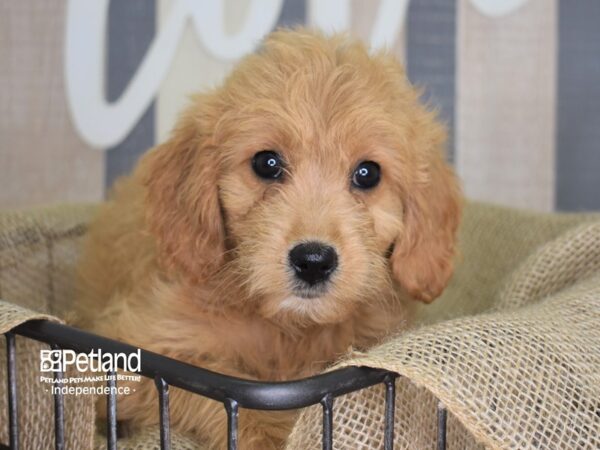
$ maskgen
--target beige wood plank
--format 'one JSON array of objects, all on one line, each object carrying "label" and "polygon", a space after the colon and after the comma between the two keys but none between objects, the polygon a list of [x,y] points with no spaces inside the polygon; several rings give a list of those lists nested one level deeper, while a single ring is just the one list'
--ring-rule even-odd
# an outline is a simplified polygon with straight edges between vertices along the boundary
[{"label": "beige wood plank", "polygon": [[0,208],[29,206],[35,204],[71,201],[85,201],[102,199],[104,189],[104,152],[90,149],[77,134],[72,124],[67,107],[64,82],[63,59],[66,2],[54,0],[50,1],[21,0],[0,2]]},{"label": "beige wood plank", "polygon": [[457,102],[456,159],[458,171],[463,180],[468,197],[515,206],[547,211],[553,209],[555,176],[554,166],[557,44],[557,0],[530,0],[522,7],[502,17],[488,17],[476,10],[469,0],[458,0],[457,65]]},{"label": "beige wood plank", "polygon": [[[362,39],[365,43],[369,43],[373,32],[373,28],[377,17],[377,13],[381,0],[374,1],[372,0],[352,0],[350,13],[351,17],[351,33],[356,36]],[[402,63],[406,63],[406,24],[403,23],[393,46],[389,49]]]},{"label": "beige wood plank", "polygon": [[[218,59],[207,51],[200,41],[190,21],[188,21],[170,68],[162,83],[157,97],[156,108],[156,142],[162,142],[167,138],[176,120],[178,115],[185,106],[189,95],[199,92],[220,84],[224,77],[233,67],[235,62]],[[225,2],[225,27],[228,32],[234,32],[245,17],[248,6],[248,0],[232,2]],[[157,4],[157,16],[159,33],[162,24],[168,19],[172,4],[172,0],[159,0]]]}]

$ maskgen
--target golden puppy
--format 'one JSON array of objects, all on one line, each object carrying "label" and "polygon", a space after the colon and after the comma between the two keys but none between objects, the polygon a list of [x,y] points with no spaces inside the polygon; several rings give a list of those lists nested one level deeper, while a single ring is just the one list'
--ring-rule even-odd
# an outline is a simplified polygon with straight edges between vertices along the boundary
[{"label": "golden puppy", "polygon": [[[273,32],[257,53],[244,58],[220,88],[195,97],[180,119],[169,140],[143,156],[133,175],[121,181],[91,227],[81,268],[84,294],[79,307],[85,325],[97,332],[217,372],[260,380],[289,380],[316,374],[351,348],[366,349],[390,333],[406,327],[414,299],[428,302],[440,295],[451,275],[461,200],[456,180],[441,154],[446,133],[433,114],[420,105],[417,91],[410,85],[401,66],[387,53],[369,54],[362,44],[344,37],[330,37],[300,30]],[[226,417],[223,405],[173,388],[171,395],[171,423],[175,430],[194,433],[219,449],[226,445]],[[240,447],[247,449],[274,449],[282,444],[294,419],[293,413],[240,412]],[[158,423],[156,394],[152,379],[135,386],[136,393],[119,399],[119,418],[136,426]]]}]

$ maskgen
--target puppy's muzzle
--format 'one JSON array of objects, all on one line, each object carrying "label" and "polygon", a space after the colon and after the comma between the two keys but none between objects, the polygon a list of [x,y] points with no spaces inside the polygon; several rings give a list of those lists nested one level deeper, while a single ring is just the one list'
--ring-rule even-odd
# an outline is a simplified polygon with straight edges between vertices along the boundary
[{"label": "puppy's muzzle", "polygon": [[320,242],[315,241],[298,244],[289,252],[289,263],[296,277],[311,286],[326,282],[338,266],[338,259],[337,254],[334,248]]}]

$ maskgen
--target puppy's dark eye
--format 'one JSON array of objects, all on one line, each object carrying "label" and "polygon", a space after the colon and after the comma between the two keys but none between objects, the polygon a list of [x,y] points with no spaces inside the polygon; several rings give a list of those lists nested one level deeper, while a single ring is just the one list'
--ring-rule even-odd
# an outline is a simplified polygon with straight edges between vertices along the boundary
[{"label": "puppy's dark eye", "polygon": [[255,154],[252,160],[252,167],[255,173],[260,177],[264,179],[279,179],[283,174],[283,169],[284,165],[280,155],[273,151],[269,150],[261,151]]},{"label": "puppy's dark eye", "polygon": [[376,163],[372,161],[362,161],[356,168],[353,174],[352,181],[353,186],[362,189],[367,189],[375,187],[379,183],[381,176],[380,170],[380,166]]}]

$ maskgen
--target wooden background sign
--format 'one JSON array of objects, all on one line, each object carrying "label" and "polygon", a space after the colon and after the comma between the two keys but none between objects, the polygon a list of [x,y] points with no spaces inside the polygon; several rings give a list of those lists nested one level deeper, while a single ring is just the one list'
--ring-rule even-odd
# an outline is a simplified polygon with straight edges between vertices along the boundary
[{"label": "wooden background sign", "polygon": [[310,25],[329,31],[348,30],[375,48],[387,47],[405,62],[410,80],[425,87],[425,97],[439,109],[452,134],[447,156],[459,171],[468,197],[544,211],[600,209],[600,2],[571,0],[175,0],[46,0],[0,0],[0,204],[2,208],[71,201],[95,201],[103,198],[115,178],[129,171],[141,153],[166,138],[188,94],[218,84],[240,57],[254,50],[263,36],[280,25]]}]

